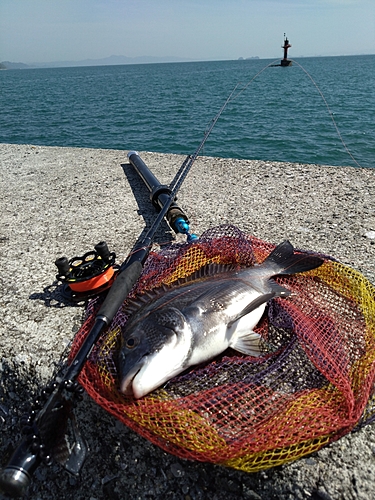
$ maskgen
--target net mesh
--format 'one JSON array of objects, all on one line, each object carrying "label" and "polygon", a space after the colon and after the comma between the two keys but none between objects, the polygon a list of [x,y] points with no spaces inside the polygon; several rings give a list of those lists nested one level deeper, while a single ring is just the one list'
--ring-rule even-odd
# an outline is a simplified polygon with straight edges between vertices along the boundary
[{"label": "net mesh", "polygon": [[[363,275],[327,256],[323,256],[325,262],[318,269],[298,275],[277,278],[278,282],[293,292],[288,299],[276,299],[270,302],[256,330],[274,349],[258,359],[227,350],[222,356],[176,377],[144,398],[133,400],[119,393],[116,359],[120,343],[120,331],[128,319],[125,308],[121,308],[92,351],[79,380],[91,397],[100,405],[132,429],[166,451],[179,457],[215,463],[250,472],[276,466],[309,454],[353,430],[375,419],[374,381],[375,373],[375,289]],[[145,292],[163,283],[171,283],[212,262],[250,266],[263,261],[276,246],[241,232],[236,226],[225,225],[208,230],[195,243],[175,244],[150,254],[141,277],[129,297]],[[100,306],[100,298],[89,303],[84,323],[74,340],[70,356],[74,356],[93,325],[95,314]]]}]

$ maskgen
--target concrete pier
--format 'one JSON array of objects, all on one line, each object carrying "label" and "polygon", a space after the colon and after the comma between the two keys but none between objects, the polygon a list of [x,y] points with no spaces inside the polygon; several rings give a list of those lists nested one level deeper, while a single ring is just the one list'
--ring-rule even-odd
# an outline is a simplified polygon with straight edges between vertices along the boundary
[{"label": "concrete pier", "polygon": [[[0,390],[1,466],[5,464],[20,437],[18,418],[38,387],[48,381],[61,354],[80,326],[83,307],[59,303],[54,283],[57,270],[53,262],[59,257],[81,255],[104,239],[117,255],[117,262],[123,261],[147,222],[152,223],[154,213],[147,190],[127,161],[126,151],[103,150],[0,144],[1,174],[1,203],[0,254],[1,263]],[[79,424],[91,450],[80,478],[70,477],[57,466],[38,468],[27,498],[56,499],[72,499],[137,498],[210,499],[285,499],[298,498],[364,499],[375,497],[373,474],[375,442],[375,428],[370,426],[333,444],[310,457],[276,469],[250,474],[211,465],[184,461],[167,454],[126,428],[86,397],[77,411]],[[275,244],[288,238],[295,247],[326,253],[361,272],[375,284],[375,170],[266,161],[199,157],[178,194],[178,202],[189,217],[192,231],[198,235],[206,229],[224,223],[234,224],[244,231]],[[185,157],[176,155],[140,152],[141,157],[161,182],[169,185]],[[165,224],[158,233],[157,242],[162,243],[173,237]]]}]

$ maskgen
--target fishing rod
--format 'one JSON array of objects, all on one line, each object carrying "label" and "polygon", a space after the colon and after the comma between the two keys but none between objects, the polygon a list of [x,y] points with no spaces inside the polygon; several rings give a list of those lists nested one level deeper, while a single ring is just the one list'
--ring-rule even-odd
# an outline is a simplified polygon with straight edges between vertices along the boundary
[{"label": "fishing rod", "polygon": [[[77,379],[97,340],[109,324],[137,281],[150,251],[155,234],[165,216],[175,233],[182,232],[192,240],[194,236],[189,234],[188,218],[175,201],[177,189],[172,190],[162,185],[146,166],[137,153],[132,152],[128,154],[130,163],[139,165],[136,170],[146,179],[152,179],[154,191],[152,201],[159,211],[158,216],[145,235],[140,237],[125,261],[120,267],[117,275],[104,301],[96,315],[94,324],[63,376],[57,375],[51,383],[43,389],[39,400],[35,401],[30,414],[22,418],[24,438],[15,451],[9,462],[0,475],[0,489],[10,496],[22,496],[28,487],[32,476],[41,463],[49,465],[55,460],[62,464],[67,471],[75,475],[79,473],[87,453],[87,447],[74,421],[70,422],[73,434],[73,442],[69,451],[64,440],[74,404],[82,397],[83,388],[78,384]],[[103,242],[100,242],[98,250],[103,255]]]},{"label": "fishing rod", "polygon": [[[238,86],[237,84],[206,130],[201,142],[193,154],[187,156],[169,187],[162,185],[143,162],[136,151],[128,152],[128,159],[151,192],[151,200],[154,206],[160,212],[144,237],[142,232],[132,250],[119,268],[116,276],[94,320],[94,324],[64,374],[57,374],[50,384],[43,389],[39,399],[35,401],[30,414],[24,417],[21,422],[25,436],[16,449],[7,465],[0,473],[0,491],[15,497],[22,496],[29,486],[32,476],[40,464],[51,465],[54,460],[61,464],[68,472],[77,475],[81,469],[87,453],[87,446],[79,431],[73,415],[73,408],[82,397],[84,390],[77,380],[96,342],[109,325],[140,276],[145,262],[151,250],[154,238],[162,221],[165,217],[175,232],[187,235],[188,241],[193,241],[197,236],[189,234],[188,218],[175,202],[177,193],[219,118],[230,101]],[[67,430],[69,424],[74,443],[67,443]]]}]

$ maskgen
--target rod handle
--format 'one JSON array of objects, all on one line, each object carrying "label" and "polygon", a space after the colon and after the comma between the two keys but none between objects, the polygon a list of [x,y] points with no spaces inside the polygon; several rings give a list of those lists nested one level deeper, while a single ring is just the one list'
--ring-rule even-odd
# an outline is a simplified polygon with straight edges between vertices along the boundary
[{"label": "rod handle", "polygon": [[109,324],[121,306],[140,276],[143,268],[142,263],[138,261],[134,261],[121,272],[118,275],[110,289],[107,296],[98,313],[97,318],[103,318],[106,323]]}]

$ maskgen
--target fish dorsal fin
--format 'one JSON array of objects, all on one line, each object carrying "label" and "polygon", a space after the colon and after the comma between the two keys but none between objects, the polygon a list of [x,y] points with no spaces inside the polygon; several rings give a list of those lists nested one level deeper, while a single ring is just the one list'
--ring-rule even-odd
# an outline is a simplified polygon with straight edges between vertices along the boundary
[{"label": "fish dorsal fin", "polygon": [[149,302],[155,299],[160,295],[162,291],[166,291],[168,288],[166,285],[162,285],[153,290],[148,290],[138,295],[134,298],[128,299],[124,308],[124,312],[131,315],[136,312]]},{"label": "fish dorsal fin", "polygon": [[128,314],[133,314],[140,310],[145,305],[151,301],[156,299],[166,292],[167,292],[185,284],[232,271],[236,270],[238,266],[231,264],[226,264],[210,263],[193,272],[193,273],[185,277],[179,279],[167,285],[166,284],[162,284],[151,290],[148,290],[127,301],[124,311]]},{"label": "fish dorsal fin", "polygon": [[197,280],[203,279],[207,277],[211,277],[238,269],[238,266],[231,264],[225,264],[211,263],[201,267],[201,268],[195,271],[191,274],[183,278],[180,278],[169,286],[178,286],[182,284]]}]

